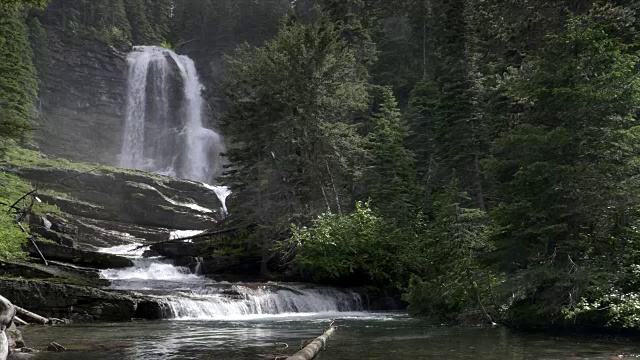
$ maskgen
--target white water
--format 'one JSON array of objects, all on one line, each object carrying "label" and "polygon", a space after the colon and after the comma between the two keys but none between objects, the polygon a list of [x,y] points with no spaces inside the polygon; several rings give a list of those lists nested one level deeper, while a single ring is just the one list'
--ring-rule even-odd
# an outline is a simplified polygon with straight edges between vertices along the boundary
[{"label": "white water", "polygon": [[130,268],[120,269],[109,269],[101,271],[102,276],[110,280],[149,280],[172,281],[198,280],[197,276],[190,273],[188,269],[180,267],[176,267],[169,263],[161,261],[157,259],[149,258],[151,259],[136,259],[133,261],[135,266]]},{"label": "white water", "polygon": [[228,187],[224,186],[214,186],[206,184],[202,184],[206,187],[215,192],[219,200],[221,201],[222,205],[223,212],[226,216],[228,213],[226,205],[226,200],[228,196],[232,193],[230,189]]},{"label": "white water", "polygon": [[323,313],[351,312],[363,310],[360,296],[353,291],[300,284],[290,284],[270,283],[262,284],[215,282],[206,278],[193,274],[186,268],[174,266],[158,258],[144,259],[140,257],[144,248],[139,248],[140,244],[131,244],[102,249],[101,251],[132,257],[135,265],[131,268],[102,270],[101,274],[105,278],[111,280],[113,288],[140,292],[156,299],[169,307],[172,318],[195,320],[234,320],[281,316],[294,317],[308,317]]},{"label": "white water", "polygon": [[170,233],[169,240],[179,239],[182,238],[194,236],[198,235],[204,232],[203,230],[175,230]]},{"label": "white water", "polygon": [[164,48],[152,46],[136,46],[127,58],[128,66],[127,101],[122,149],[119,166],[183,178],[210,184],[220,173],[222,166],[221,154],[224,150],[224,144],[219,134],[203,125],[203,100],[201,95],[202,87],[193,61],[186,56],[181,56]]},{"label": "white water", "polygon": [[185,320],[235,320],[282,316],[313,316],[319,313],[334,313],[349,311],[361,310],[362,306],[359,296],[352,292],[320,287],[307,288],[302,285],[260,284],[261,285],[235,284],[221,292],[213,289],[208,292],[204,289],[181,292],[167,301],[175,318]]}]

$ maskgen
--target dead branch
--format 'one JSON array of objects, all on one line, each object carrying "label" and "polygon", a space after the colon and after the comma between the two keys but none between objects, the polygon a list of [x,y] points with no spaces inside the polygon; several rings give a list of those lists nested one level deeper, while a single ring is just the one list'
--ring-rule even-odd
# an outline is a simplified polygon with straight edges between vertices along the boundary
[{"label": "dead branch", "polygon": [[11,212],[12,209],[15,209],[16,211],[20,211],[19,210],[16,206],[19,202],[23,200],[27,197],[36,193],[38,189],[36,188],[35,188],[30,191],[26,193],[12,204],[13,205],[10,205],[8,210],[7,213]]},{"label": "dead branch", "polygon": [[17,312],[17,313],[34,320],[42,324],[45,324],[49,323],[49,319],[46,318],[15,305],[13,305]]},{"label": "dead branch", "polygon": [[326,343],[329,337],[333,334],[336,329],[336,326],[330,326],[329,329],[324,332],[325,333],[312,341],[299,351],[293,355],[287,358],[286,360],[310,360],[316,357],[320,351],[326,347]]},{"label": "dead branch", "polygon": [[17,223],[21,229],[25,234],[29,235],[29,239],[41,258],[43,260],[44,264],[48,266],[48,263],[46,259],[42,253],[34,240],[34,236],[29,233],[20,222],[17,222]]},{"label": "dead branch", "polygon": [[14,316],[13,321],[14,322],[18,324],[23,326],[28,325],[30,324],[16,316]]},{"label": "dead branch", "polygon": [[[211,236],[219,235],[250,227],[255,226],[254,224],[245,226],[240,226],[214,231],[206,230],[202,233],[186,237],[171,239],[163,241],[153,243],[152,245],[156,245],[176,242],[180,242],[188,240],[198,239],[206,237]],[[141,245],[131,250],[131,251],[135,251],[150,245],[147,244],[148,245]]]}]

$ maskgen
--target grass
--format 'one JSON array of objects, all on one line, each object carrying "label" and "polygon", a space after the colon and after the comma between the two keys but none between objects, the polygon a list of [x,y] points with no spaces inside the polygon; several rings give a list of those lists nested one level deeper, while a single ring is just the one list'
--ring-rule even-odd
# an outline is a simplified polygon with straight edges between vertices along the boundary
[{"label": "grass", "polygon": [[[16,215],[9,211],[9,206],[33,188],[30,183],[13,174],[0,171],[0,260],[9,260],[13,259],[26,258],[27,254],[24,249],[27,239],[27,235],[22,231],[14,220]],[[46,203],[37,202],[33,204],[32,212],[37,215],[42,215],[50,213],[59,213],[60,211],[57,207]],[[28,230],[28,225],[24,225]]]},{"label": "grass", "polygon": [[15,215],[8,212],[8,207],[25,193],[31,189],[30,184],[14,175],[0,172],[0,203],[3,203],[0,207],[0,259],[7,260],[27,257],[23,247],[27,240],[27,236],[14,221]]},{"label": "grass", "polygon": [[132,174],[149,178],[161,181],[168,179],[161,175],[139,171],[137,170],[120,168],[116,167],[89,163],[75,162],[66,159],[46,156],[40,152],[20,147],[14,144],[9,144],[0,155],[0,165],[4,164],[21,168],[40,169],[52,169],[71,170],[80,172],[84,172],[92,170],[93,173],[102,174],[119,173]]}]

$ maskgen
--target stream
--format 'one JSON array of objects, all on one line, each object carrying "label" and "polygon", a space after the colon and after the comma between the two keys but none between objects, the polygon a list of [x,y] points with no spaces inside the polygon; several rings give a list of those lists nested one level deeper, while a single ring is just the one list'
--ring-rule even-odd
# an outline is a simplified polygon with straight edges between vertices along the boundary
[{"label": "stream", "polygon": [[[26,327],[23,334],[29,346],[42,349],[55,340],[69,350],[63,353],[39,352],[34,359],[52,360],[129,359],[224,359],[233,360],[266,359],[278,354],[293,354],[303,341],[317,337],[332,320],[336,321],[338,330],[318,359],[323,360],[370,359],[562,359],[607,359],[616,355],[640,357],[640,343],[573,337],[559,337],[519,333],[500,327],[468,328],[437,326],[421,320],[409,318],[405,313],[374,313],[365,311],[359,295],[349,290],[290,283],[263,283],[259,284],[218,282],[190,273],[187,269],[173,266],[160,258],[141,258],[144,248],[131,244],[102,250],[131,257],[136,265],[132,268],[103,271],[102,276],[111,280],[113,289],[130,290],[155,298],[166,306],[166,320],[158,321],[136,320],[124,323],[76,324],[48,327]],[[282,343],[288,344],[289,349],[282,349]]]},{"label": "stream", "polygon": [[379,359],[506,359],[513,360],[536,359],[594,359],[605,360],[614,355],[623,354],[634,357],[640,355],[640,344],[575,337],[557,337],[516,333],[503,328],[463,328],[434,326],[422,321],[408,318],[405,314],[377,314],[359,312],[353,313],[295,316],[272,316],[242,320],[215,321],[211,320],[158,321],[104,324],[78,324],[48,328],[32,327],[26,329],[24,335],[29,344],[42,348],[52,341],[57,341],[69,349],[63,353],[40,352],[35,359],[59,360],[124,359],[207,359],[250,360],[263,359],[285,351],[278,348],[273,342],[286,342],[291,348],[299,346],[300,341],[318,336],[331,318],[340,316],[338,332],[330,339],[327,349],[319,355],[318,360]]}]

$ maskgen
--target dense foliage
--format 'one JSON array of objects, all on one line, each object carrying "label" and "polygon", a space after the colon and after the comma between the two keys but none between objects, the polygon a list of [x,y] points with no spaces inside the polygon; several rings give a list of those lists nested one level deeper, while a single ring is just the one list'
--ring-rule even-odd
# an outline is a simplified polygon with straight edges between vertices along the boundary
[{"label": "dense foliage", "polygon": [[[316,16],[290,16],[275,39],[258,48],[243,46],[229,62],[225,131],[235,148],[229,152],[230,166],[227,179],[235,185],[241,207],[237,214],[263,226],[263,253],[281,252],[284,266],[321,281],[353,279],[402,291],[413,314],[453,320],[463,312],[480,314],[484,319],[550,323],[563,316],[583,317],[606,308],[610,325],[637,326],[637,241],[638,111],[640,107],[640,66],[636,3],[573,1],[411,1],[360,1],[317,1]],[[348,60],[325,62],[339,54],[348,54]],[[283,239],[276,248],[270,242]]]},{"label": "dense foliage", "polygon": [[33,53],[30,41],[30,32],[26,22],[28,9],[34,6],[43,6],[45,1],[9,1],[0,5],[0,55],[1,59],[0,66],[0,149],[6,140],[24,138],[32,127],[36,114],[34,104],[37,98],[38,78],[34,64]]},{"label": "dense foliage", "polygon": [[[304,279],[374,285],[408,302],[411,313],[449,321],[467,313],[492,321],[552,323],[564,317],[639,328],[640,240],[638,232],[638,175],[640,84],[640,4],[626,0],[263,0],[53,0],[44,12],[45,1],[12,1],[0,3],[0,135],[4,138],[22,138],[33,125],[38,85],[36,70],[48,31],[61,31],[67,40],[96,41],[123,49],[136,44],[159,45],[189,52],[203,71],[209,108],[224,110],[219,124],[229,142],[227,171],[223,180],[234,189],[233,216],[252,229],[245,248],[262,254],[262,272],[277,270]],[[240,47],[221,62],[226,49],[245,41]]]}]

